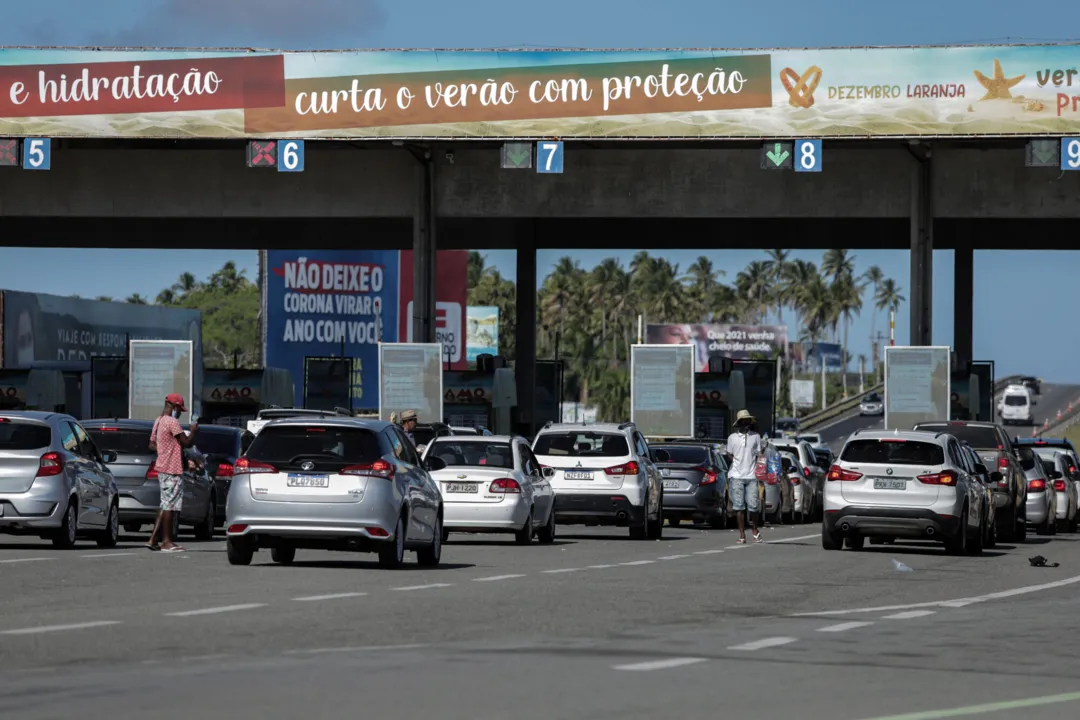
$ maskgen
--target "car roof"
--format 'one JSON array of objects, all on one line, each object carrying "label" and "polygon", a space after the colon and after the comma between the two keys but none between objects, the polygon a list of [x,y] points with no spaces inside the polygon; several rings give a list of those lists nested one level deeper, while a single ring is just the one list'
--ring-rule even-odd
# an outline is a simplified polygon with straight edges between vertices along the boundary
[{"label": "car roof", "polygon": [[513,440],[520,440],[523,442],[527,442],[524,437],[518,436],[496,435],[483,436],[465,434],[467,435],[459,435],[441,436],[434,439],[432,443],[452,442],[459,443],[478,443],[505,442],[509,443]]},{"label": "car roof", "polygon": [[145,420],[139,420],[127,418],[97,418],[81,421],[81,423],[85,428],[90,429],[105,427],[114,427],[128,429],[152,429],[155,421]]},{"label": "car roof", "polygon": [[1070,440],[1063,438],[1045,438],[1038,437],[1034,438],[1014,438],[1014,443],[1018,445],[1025,445],[1040,446],[1073,448]]},{"label": "car roof", "polygon": [[295,417],[275,419],[267,423],[263,429],[275,427],[304,426],[317,426],[366,429],[375,432],[380,432],[392,426],[388,421],[373,419],[365,419],[330,415],[325,417],[317,416]]},{"label": "car roof", "polygon": [[24,419],[42,422],[48,422],[54,419],[58,419],[62,418],[69,419],[74,419],[69,414],[44,411],[0,411],[0,417],[5,417],[13,419]]},{"label": "car roof", "polygon": [[969,421],[947,420],[937,420],[935,421],[929,421],[916,424],[915,428],[928,426],[935,427],[962,426],[967,426],[987,428],[997,428],[996,424],[992,422],[982,421]]},{"label": "car roof", "polygon": [[621,424],[609,423],[591,423],[587,424],[575,423],[553,423],[542,428],[538,434],[557,432],[568,432],[572,431],[577,432],[606,432],[624,434],[627,429],[635,428],[634,423],[625,423]]},{"label": "car roof", "polygon": [[886,440],[891,439],[928,442],[933,442],[942,435],[948,435],[946,431],[934,432],[911,430],[860,430],[852,434],[849,439],[849,442],[855,440]]}]

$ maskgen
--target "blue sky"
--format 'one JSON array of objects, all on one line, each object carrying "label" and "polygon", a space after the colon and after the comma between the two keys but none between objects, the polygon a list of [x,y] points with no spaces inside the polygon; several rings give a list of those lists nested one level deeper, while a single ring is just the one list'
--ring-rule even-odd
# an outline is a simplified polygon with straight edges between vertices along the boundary
[{"label": "blue sky", "polygon": [[[847,45],[906,45],[978,42],[1032,42],[1076,39],[1060,34],[1080,26],[1080,4],[1073,0],[1045,0],[1035,12],[1016,12],[1017,5],[999,0],[912,0],[902,5],[854,0],[832,0],[826,5],[790,0],[763,0],[743,4],[677,0],[660,3],[637,0],[549,0],[541,5],[484,0],[449,3],[441,0],[227,0],[42,0],[5,7],[0,30],[0,45],[78,45],[233,46],[307,49],[363,47],[581,47],[585,48],[668,47],[813,47]],[[1080,380],[1073,358],[1080,352],[1080,340],[1060,331],[1062,318],[1039,310],[1074,307],[1075,278],[1080,276],[1080,252],[976,253],[975,356],[998,361],[997,373],[1032,372],[1051,380]],[[152,297],[186,269],[204,278],[228,259],[255,274],[256,258],[253,251],[155,251],[0,248],[0,288],[67,294],[125,296],[136,292]],[[934,342],[952,344],[952,252],[935,252]],[[903,251],[858,251],[858,270],[877,264],[909,294],[908,253]],[[562,254],[571,254],[587,269],[609,253],[576,250],[543,252],[538,259],[541,277]],[[716,266],[730,269],[729,277],[762,253],[737,251],[707,253]],[[856,355],[869,351],[870,318],[867,310],[851,330],[851,352]],[[1016,328],[1022,325],[1036,338],[1059,338],[1057,352],[1032,352],[1029,344],[1016,341]],[[513,251],[485,253],[504,275],[514,276]],[[677,251],[667,255],[685,269],[698,253]],[[906,306],[897,321],[897,341],[907,341]],[[797,255],[818,262],[819,251]],[[26,272],[41,266],[55,271],[41,274]],[[877,328],[887,332],[887,318],[880,316]],[[627,263],[632,251],[617,255]],[[78,276],[61,269],[79,268]]]}]

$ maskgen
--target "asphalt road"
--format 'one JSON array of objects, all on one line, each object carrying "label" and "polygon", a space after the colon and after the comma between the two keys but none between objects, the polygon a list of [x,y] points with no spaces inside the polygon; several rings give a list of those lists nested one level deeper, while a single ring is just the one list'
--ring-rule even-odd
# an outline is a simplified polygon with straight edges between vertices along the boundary
[{"label": "asphalt road", "polygon": [[[1034,409],[1035,425],[1030,427],[1018,426],[1008,426],[1008,431],[1014,435],[1030,436],[1033,428],[1041,428],[1045,419],[1053,424],[1058,410],[1065,412],[1070,402],[1075,405],[1080,399],[1080,385],[1042,384],[1042,394],[1036,397],[1037,403]],[[815,430],[821,434],[822,440],[836,452],[841,448],[845,440],[854,432],[861,429],[881,429],[883,425],[883,417],[863,416],[855,415],[840,420],[835,423]],[[1000,396],[1000,392],[995,397],[994,403],[995,407]]]},{"label": "asphalt road", "polygon": [[[521,719],[703,717],[742,713],[757,718],[900,719],[906,713],[1017,701],[1003,717],[1060,718],[1080,713],[1075,645],[1080,625],[1074,602],[1080,586],[1080,535],[1062,535],[989,551],[982,557],[948,557],[935,545],[870,546],[862,552],[821,550],[818,526],[767,528],[765,544],[735,545],[735,532],[666,527],[663,541],[631,542],[623,532],[566,528],[557,545],[520,547],[509,541],[453,536],[440,569],[379,570],[369,556],[300,551],[294,567],[274,566],[264,551],[249,568],[228,566],[222,542],[190,543],[182,555],[150,553],[129,537],[115,550],[56,551],[46,544],[0,539],[0,717],[186,718],[211,715],[268,718],[372,716]],[[1040,552],[1061,566],[1033,569],[1025,559]],[[894,558],[913,569],[898,572]]]}]

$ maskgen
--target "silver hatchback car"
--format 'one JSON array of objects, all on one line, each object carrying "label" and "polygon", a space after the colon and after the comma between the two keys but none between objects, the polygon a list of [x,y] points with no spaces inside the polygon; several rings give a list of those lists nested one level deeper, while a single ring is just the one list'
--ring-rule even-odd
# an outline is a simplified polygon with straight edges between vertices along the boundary
[{"label": "silver hatchback car", "polygon": [[420,565],[433,566],[440,564],[442,547],[443,503],[439,489],[424,468],[413,444],[399,428],[389,422],[341,417],[299,417],[272,421],[263,427],[242,458],[236,461],[226,509],[228,561],[234,565],[249,565],[256,550],[270,548],[273,561],[289,565],[299,548],[377,553],[382,567],[401,567],[406,549],[415,551]]},{"label": "silver hatchback car", "polygon": [[78,536],[92,536],[101,547],[114,547],[117,542],[119,527],[119,504],[117,486],[106,463],[116,461],[115,453],[100,451],[77,421],[66,413],[28,412],[0,412],[0,533],[37,536],[51,540],[55,546],[66,549],[74,546]]}]

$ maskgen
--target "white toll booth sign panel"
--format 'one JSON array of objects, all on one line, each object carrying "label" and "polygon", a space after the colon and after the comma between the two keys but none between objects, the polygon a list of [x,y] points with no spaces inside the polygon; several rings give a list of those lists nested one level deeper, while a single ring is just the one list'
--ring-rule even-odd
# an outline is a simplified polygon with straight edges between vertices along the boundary
[{"label": "white toll booth sign panel", "polygon": [[644,436],[680,438],[695,438],[695,345],[646,345],[636,344],[631,346],[631,420]]},{"label": "white toll booth sign panel", "polygon": [[416,410],[420,424],[443,422],[443,378],[442,369],[443,347],[442,343],[379,343],[379,418],[388,421],[393,413],[401,414],[405,410]]},{"label": "white toll booth sign panel", "polygon": [[176,393],[184,397],[186,408],[179,419],[182,424],[189,423],[195,406],[194,389],[194,350],[192,341],[166,340],[131,340],[129,344],[129,400],[128,417],[137,420],[154,420],[161,415],[166,396]]},{"label": "white toll booth sign panel", "polygon": [[891,346],[885,348],[884,427],[889,430],[910,430],[916,423],[946,421],[950,418],[951,396],[951,352],[949,346]]},{"label": "white toll booth sign panel", "polygon": [[789,384],[791,402],[794,408],[810,408],[814,406],[815,394],[815,384],[813,380],[791,380]]}]

